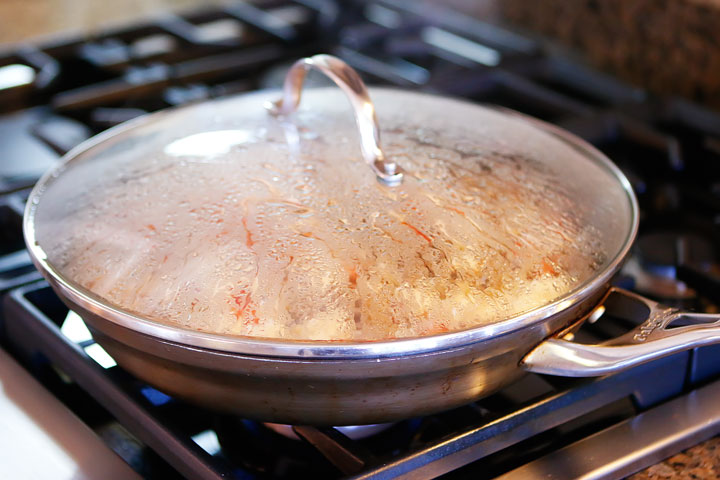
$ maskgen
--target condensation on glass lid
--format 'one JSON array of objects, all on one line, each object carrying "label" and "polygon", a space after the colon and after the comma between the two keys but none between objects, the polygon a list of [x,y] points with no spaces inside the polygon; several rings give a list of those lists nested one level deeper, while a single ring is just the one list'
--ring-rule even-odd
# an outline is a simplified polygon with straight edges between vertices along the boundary
[{"label": "condensation on glass lid", "polygon": [[557,300],[595,276],[622,247],[617,232],[626,226],[630,207],[615,177],[561,141],[521,120],[489,109],[432,96],[384,90],[373,90],[385,148],[408,174],[398,188],[381,186],[360,156],[352,115],[342,93],[332,89],[306,92],[301,111],[289,119],[273,119],[261,107],[273,94],[255,94],[182,109],[125,132],[108,148],[99,145],[47,186],[35,215],[37,238],[51,264],[65,276],[115,306],[156,321],[213,333],[282,339],[363,341],[429,335],[499,322]]}]

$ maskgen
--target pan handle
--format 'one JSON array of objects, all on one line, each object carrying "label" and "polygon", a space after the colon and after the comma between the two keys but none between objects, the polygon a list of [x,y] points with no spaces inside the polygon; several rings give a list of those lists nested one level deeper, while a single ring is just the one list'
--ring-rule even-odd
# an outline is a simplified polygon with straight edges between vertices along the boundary
[{"label": "pan handle", "polygon": [[281,116],[287,115],[295,111],[300,103],[303,84],[307,71],[313,67],[327,76],[344,91],[351,103],[360,135],[361,149],[365,160],[373,170],[381,183],[390,186],[399,185],[402,181],[403,175],[398,165],[393,161],[385,157],[380,145],[380,134],[374,106],[364,83],[356,71],[341,59],[330,55],[320,54],[301,59],[295,62],[288,71],[284,80],[283,95],[280,100],[268,103],[266,107],[271,114]]},{"label": "pan handle", "polygon": [[720,342],[720,314],[698,314],[682,311],[662,305],[639,295],[617,288],[612,288],[590,317],[597,320],[604,312],[619,317],[642,322],[638,327],[619,337],[597,345],[580,344],[558,337],[550,338],[539,345],[521,360],[521,366],[530,372],[572,377],[599,376],[619,371],[678,352]]}]

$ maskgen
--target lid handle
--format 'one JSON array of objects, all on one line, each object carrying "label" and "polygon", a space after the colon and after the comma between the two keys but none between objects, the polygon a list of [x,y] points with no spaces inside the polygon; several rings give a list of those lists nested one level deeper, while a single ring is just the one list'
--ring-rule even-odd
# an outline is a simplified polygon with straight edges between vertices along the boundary
[{"label": "lid handle", "polygon": [[374,106],[369,96],[366,86],[356,71],[343,61],[336,57],[324,54],[319,54],[311,57],[301,59],[295,62],[289,70],[284,81],[283,96],[280,100],[270,103],[266,106],[272,115],[288,115],[297,109],[300,103],[303,83],[307,72],[310,68],[315,68],[333,80],[347,95],[353,108],[357,126],[360,132],[360,140],[363,157],[373,170],[381,183],[390,186],[395,186],[401,183],[403,174],[396,163],[387,159],[380,146],[380,134]]}]

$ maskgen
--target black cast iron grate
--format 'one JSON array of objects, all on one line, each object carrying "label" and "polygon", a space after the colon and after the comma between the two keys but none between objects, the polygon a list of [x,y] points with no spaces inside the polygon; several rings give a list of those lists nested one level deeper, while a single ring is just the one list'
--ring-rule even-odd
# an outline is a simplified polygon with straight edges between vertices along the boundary
[{"label": "black cast iron grate", "polygon": [[[80,410],[79,414],[101,434],[115,433],[111,443],[131,464],[149,453],[133,443],[134,436],[162,457],[179,473],[189,478],[251,478],[258,477],[293,478],[309,472],[319,479],[355,474],[360,478],[390,478],[410,471],[422,478],[433,478],[465,466],[472,469],[474,460],[485,459],[482,474],[473,471],[475,478],[489,478],[563,446],[676,395],[694,386],[687,372],[705,370],[706,376],[720,373],[709,351],[686,352],[616,375],[588,380],[570,380],[532,375],[490,397],[461,408],[426,417],[404,421],[367,441],[353,441],[334,430],[302,426],[294,427],[305,443],[284,438],[254,422],[212,413],[169,397],[136,379],[117,366],[84,331],[78,318],[69,312],[43,281],[12,291],[5,300],[4,339],[32,371],[50,385],[58,395]],[[609,319],[582,334],[586,340],[600,341],[627,327],[623,320]],[[152,477],[174,471],[147,460],[140,462],[141,473]],[[110,416],[133,434],[119,436]],[[87,395],[102,406],[103,413],[94,412]]]},{"label": "black cast iron grate", "polygon": [[[491,397],[452,411],[402,422],[368,441],[352,441],[331,430],[295,427],[304,442],[285,439],[251,421],[217,415],[172,399],[133,378],[113,363],[88,336],[78,336],[78,322],[34,271],[22,242],[21,217],[29,186],[66,151],[93,134],[147,112],[209,98],[279,85],[287,65],[298,57],[323,51],[340,56],[362,73],[365,81],[451,95],[513,108],[568,128],[607,153],[627,174],[638,195],[642,213],[640,236],[633,256],[645,276],[627,270],[615,282],[677,306],[711,312],[720,306],[720,270],[717,247],[720,243],[720,114],[682,100],[655,97],[579,64],[534,40],[443,8],[399,0],[337,3],[329,0],[264,1],[262,8],[240,4],[173,15],[84,38],[71,38],[44,45],[20,45],[0,55],[0,76],[7,65],[24,65],[34,72],[33,82],[0,91],[0,136],[4,144],[0,175],[0,291],[5,297],[0,317],[0,341],[134,467],[147,478],[295,478],[306,475],[322,478],[356,475],[366,478],[387,478],[410,472],[421,477],[440,476],[490,478],[718,377],[720,346],[698,349],[620,374],[593,380],[568,380],[532,375]],[[588,341],[604,340],[632,327],[619,319],[606,319],[579,332]]]}]

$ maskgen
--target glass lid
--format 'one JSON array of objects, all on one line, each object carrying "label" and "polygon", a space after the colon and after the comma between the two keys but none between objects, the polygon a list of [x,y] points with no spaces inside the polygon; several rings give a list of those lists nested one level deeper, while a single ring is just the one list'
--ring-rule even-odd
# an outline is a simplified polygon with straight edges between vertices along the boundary
[{"label": "glass lid", "polygon": [[[557,129],[519,115],[433,95],[386,89],[371,89],[367,101],[362,83],[350,68],[330,56],[316,56],[298,63],[287,79],[285,97],[268,112],[267,103],[282,96],[278,91],[263,91],[162,112],[113,130],[70,154],[66,162],[45,178],[33,196],[30,211],[35,240],[49,265],[70,283],[82,287],[109,305],[153,321],[216,334],[299,340],[367,341],[429,335],[498,323],[549,304],[588,284],[617,260],[633,231],[633,198],[626,181],[603,156],[580,149]],[[301,80],[307,67],[318,67],[344,87],[306,89],[299,107]]]}]

